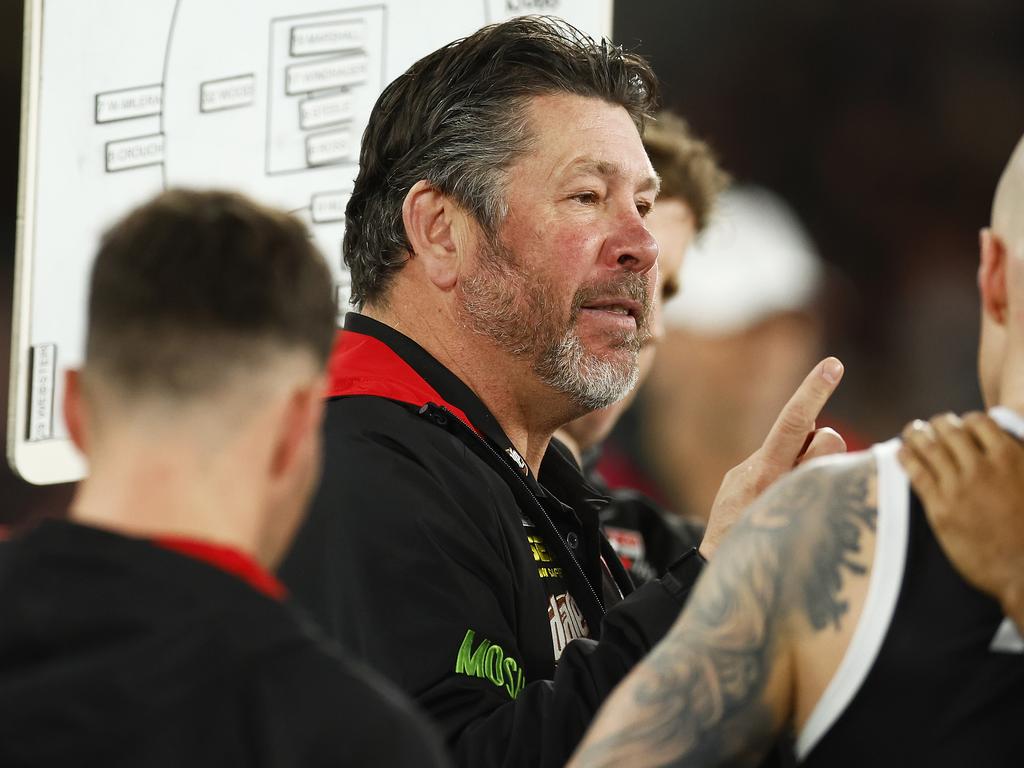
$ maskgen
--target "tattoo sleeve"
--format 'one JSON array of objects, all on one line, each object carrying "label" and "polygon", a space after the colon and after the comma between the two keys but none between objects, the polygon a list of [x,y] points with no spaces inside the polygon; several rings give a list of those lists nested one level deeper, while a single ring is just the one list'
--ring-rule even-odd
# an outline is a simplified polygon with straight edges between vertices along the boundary
[{"label": "tattoo sleeve", "polygon": [[[788,634],[798,618],[815,633],[841,624],[849,609],[840,596],[845,578],[866,573],[858,559],[863,531],[874,529],[876,511],[873,505],[874,462],[865,455],[798,471],[776,485],[754,504],[724,543],[699,582],[684,613],[667,636],[610,697],[577,754],[573,765],[755,766],[788,722],[792,700]],[[769,696],[773,674],[776,696]]]}]

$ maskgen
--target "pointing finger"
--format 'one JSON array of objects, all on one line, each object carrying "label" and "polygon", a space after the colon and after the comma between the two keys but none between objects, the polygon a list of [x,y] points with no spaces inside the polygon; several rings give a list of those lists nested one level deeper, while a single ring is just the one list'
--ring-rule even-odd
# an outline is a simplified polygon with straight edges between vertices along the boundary
[{"label": "pointing finger", "polygon": [[769,461],[776,464],[791,466],[796,462],[806,442],[808,434],[815,429],[815,422],[825,404],[838,385],[844,371],[842,363],[836,358],[830,356],[817,365],[807,376],[780,412],[763,445],[764,456]]}]

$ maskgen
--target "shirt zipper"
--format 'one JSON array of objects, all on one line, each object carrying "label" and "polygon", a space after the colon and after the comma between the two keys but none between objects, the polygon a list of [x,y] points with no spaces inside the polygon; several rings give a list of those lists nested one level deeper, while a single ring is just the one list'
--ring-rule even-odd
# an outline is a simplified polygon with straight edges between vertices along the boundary
[{"label": "shirt zipper", "polygon": [[[582,576],[602,615],[606,613],[604,607],[586,573],[571,550],[562,538],[547,511],[535,496],[530,488],[518,474],[513,472],[513,475],[526,491],[532,501],[556,535],[571,560]],[[445,414],[449,418],[453,418],[466,429],[500,461],[506,468],[511,469],[498,451],[478,433],[467,426],[446,407],[429,404]]]}]

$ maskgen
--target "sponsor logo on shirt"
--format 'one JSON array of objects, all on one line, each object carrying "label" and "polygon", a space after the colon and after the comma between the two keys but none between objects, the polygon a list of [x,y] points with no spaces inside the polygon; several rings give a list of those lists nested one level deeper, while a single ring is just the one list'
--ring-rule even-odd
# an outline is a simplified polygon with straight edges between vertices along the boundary
[{"label": "sponsor logo on shirt", "polygon": [[524,685],[524,675],[520,664],[515,658],[506,655],[502,647],[483,638],[474,650],[475,630],[468,629],[457,655],[455,673],[487,680],[497,687],[503,688],[512,700],[518,696]]},{"label": "sponsor logo on shirt", "polygon": [[564,576],[564,569],[558,566],[551,565],[554,561],[547,549],[543,540],[539,536],[529,535],[528,540],[535,562],[539,563],[538,570],[538,574],[542,579],[555,578],[560,578]]}]

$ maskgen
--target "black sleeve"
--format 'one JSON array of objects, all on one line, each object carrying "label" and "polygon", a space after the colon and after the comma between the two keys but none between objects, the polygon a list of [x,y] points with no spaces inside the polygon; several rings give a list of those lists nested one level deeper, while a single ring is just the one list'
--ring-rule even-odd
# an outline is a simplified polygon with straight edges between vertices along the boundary
[{"label": "black sleeve", "polygon": [[[417,451],[381,435],[363,435],[328,448],[324,479],[312,509],[310,524],[303,530],[282,574],[294,594],[341,643],[412,696],[438,726],[459,766],[562,766],[606,696],[668,628],[677,616],[687,588],[674,581],[650,583],[608,613],[600,642],[578,640],[567,647],[552,679],[531,679],[525,674],[518,603],[522,598],[509,545],[498,514],[509,514],[494,498],[495,489],[473,464],[484,467],[469,451],[451,457],[451,467],[427,466]],[[487,663],[489,675],[467,674],[467,668]]]},{"label": "black sleeve", "polygon": [[568,645],[557,665],[553,680],[528,682],[514,701],[499,698],[488,690],[466,691],[467,710],[459,718],[467,723],[449,743],[458,766],[562,766],[569,758],[604,700],[637,662],[664,636],[676,618],[701,568],[700,559],[692,559],[679,569],[679,579],[671,575],[640,588],[606,614],[599,641],[579,638]]}]

